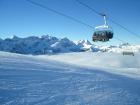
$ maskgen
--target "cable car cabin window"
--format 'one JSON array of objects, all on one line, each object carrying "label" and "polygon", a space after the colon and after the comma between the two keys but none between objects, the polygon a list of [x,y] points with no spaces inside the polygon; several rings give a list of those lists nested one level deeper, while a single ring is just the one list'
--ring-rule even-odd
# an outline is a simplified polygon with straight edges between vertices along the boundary
[{"label": "cable car cabin window", "polygon": [[109,41],[109,39],[113,38],[113,32],[112,32],[109,30],[103,30],[101,31],[95,31],[93,35],[93,39],[94,43],[96,41],[101,41],[106,42],[104,41]]}]

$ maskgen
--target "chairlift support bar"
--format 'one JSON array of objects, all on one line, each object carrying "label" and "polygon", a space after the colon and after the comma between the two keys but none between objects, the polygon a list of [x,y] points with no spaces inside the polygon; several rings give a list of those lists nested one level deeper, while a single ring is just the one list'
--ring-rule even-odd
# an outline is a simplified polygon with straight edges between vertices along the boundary
[{"label": "chairlift support bar", "polygon": [[100,14],[104,19],[104,25],[107,26],[107,15],[103,13],[100,13]]},{"label": "chairlift support bar", "polygon": [[107,18],[105,14],[101,13],[99,14],[103,17],[104,21],[104,24],[100,26],[95,27],[95,29],[101,29],[99,28],[103,29],[101,28],[105,29],[108,29],[109,27],[107,23]]},{"label": "chairlift support bar", "polygon": [[106,27],[107,23],[106,15],[102,16],[104,17],[104,23],[106,24],[104,24]]}]

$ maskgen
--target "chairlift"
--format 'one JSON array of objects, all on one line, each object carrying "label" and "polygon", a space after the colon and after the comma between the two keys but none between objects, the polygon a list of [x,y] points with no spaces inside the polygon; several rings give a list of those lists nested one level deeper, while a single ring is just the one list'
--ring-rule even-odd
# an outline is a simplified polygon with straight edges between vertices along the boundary
[{"label": "chairlift", "polygon": [[128,48],[128,47],[124,49],[123,50],[122,52],[123,56],[126,55],[130,55],[134,56],[134,52],[133,52],[132,48]]},{"label": "chairlift", "polygon": [[92,40],[95,42],[100,41],[105,42],[110,40],[108,39],[112,39],[113,37],[113,31],[111,27],[107,24],[106,15],[105,14],[101,14],[102,17],[103,15],[104,21],[104,25],[99,26],[95,27],[95,32],[93,34]]}]

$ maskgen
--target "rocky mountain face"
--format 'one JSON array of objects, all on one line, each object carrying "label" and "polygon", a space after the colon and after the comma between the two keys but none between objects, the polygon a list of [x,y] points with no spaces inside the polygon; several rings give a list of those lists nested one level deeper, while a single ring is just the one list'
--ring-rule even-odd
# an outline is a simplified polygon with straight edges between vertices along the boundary
[{"label": "rocky mountain face", "polygon": [[139,52],[140,52],[140,45],[133,45],[135,46],[130,45],[127,43],[121,44],[117,46],[97,46],[92,44],[87,40],[80,40],[76,42],[74,42],[68,39],[69,38],[64,38],[60,39],[56,37],[53,37],[48,35],[44,35],[40,37],[32,36],[24,38],[20,38],[16,36],[15,36],[12,38],[0,39],[0,51],[13,52],[13,53],[28,54],[32,54],[36,55],[43,54],[62,53],[71,52],[81,52],[85,51],[100,52],[117,52],[119,53],[126,49],[130,51]]}]

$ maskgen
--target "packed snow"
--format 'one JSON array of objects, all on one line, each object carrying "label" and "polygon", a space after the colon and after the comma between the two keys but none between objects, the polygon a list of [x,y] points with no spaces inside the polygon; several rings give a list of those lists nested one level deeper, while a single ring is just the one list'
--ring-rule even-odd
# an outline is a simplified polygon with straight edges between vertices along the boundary
[{"label": "packed snow", "polygon": [[118,53],[105,53],[101,52],[95,53],[91,52],[87,52],[75,53],[77,52],[69,53],[64,53],[52,55],[23,55],[5,52],[0,52],[0,105],[140,105],[140,58],[140,53],[135,53],[135,56],[124,56]]}]

